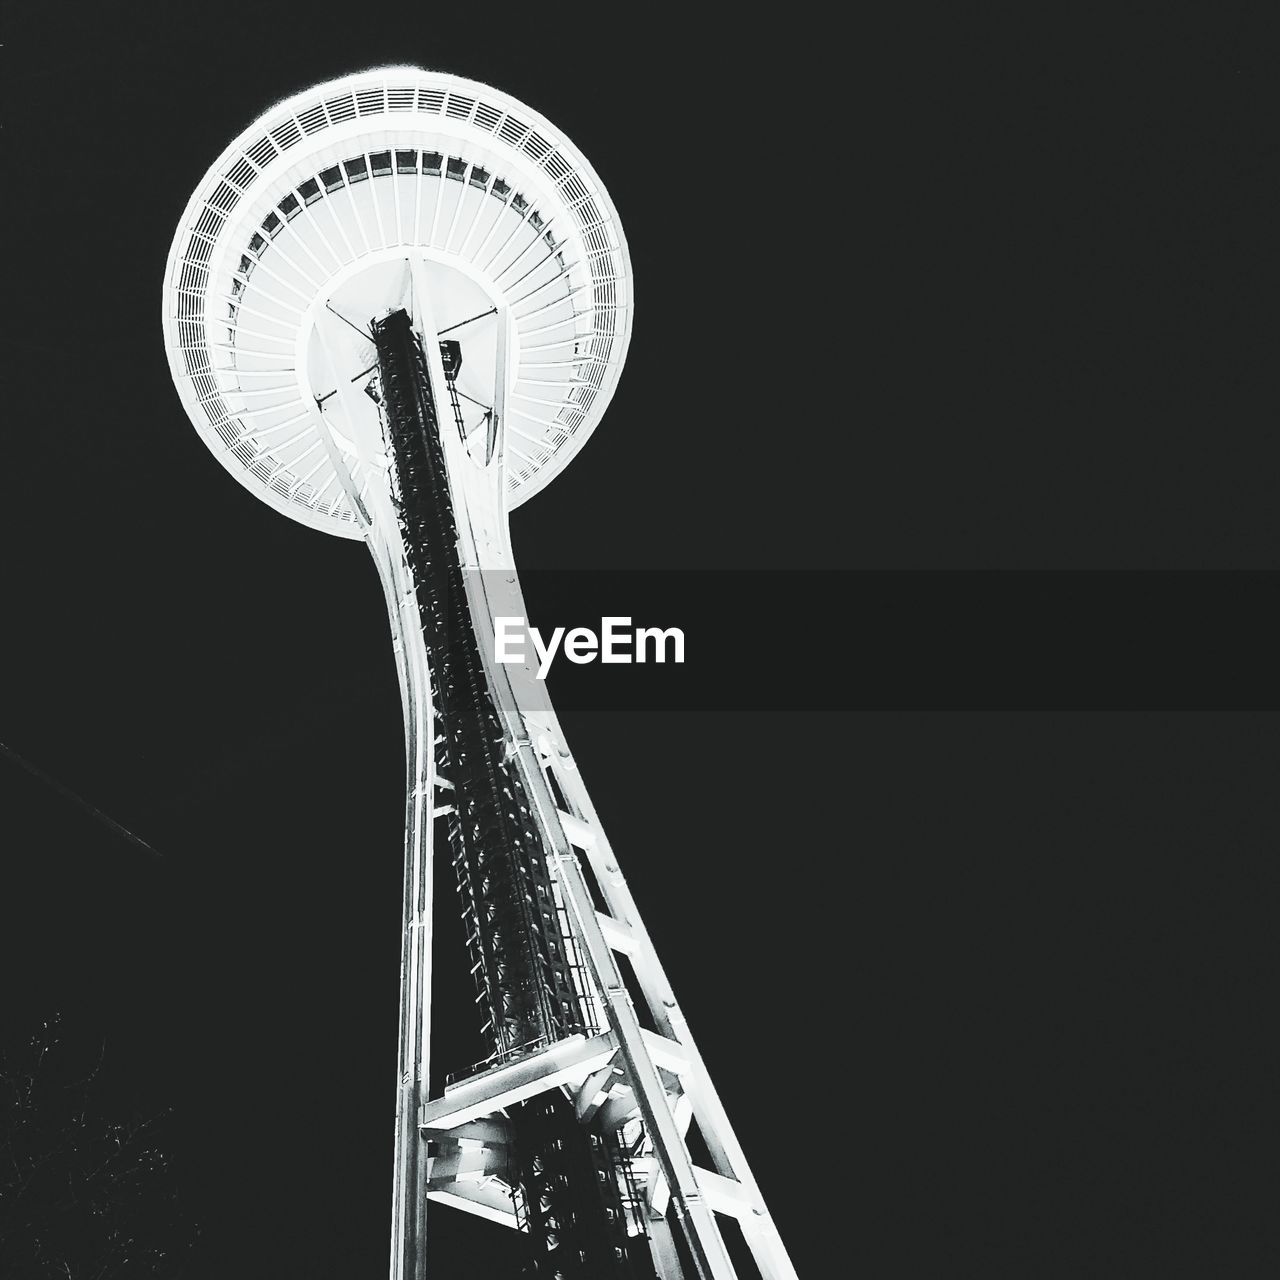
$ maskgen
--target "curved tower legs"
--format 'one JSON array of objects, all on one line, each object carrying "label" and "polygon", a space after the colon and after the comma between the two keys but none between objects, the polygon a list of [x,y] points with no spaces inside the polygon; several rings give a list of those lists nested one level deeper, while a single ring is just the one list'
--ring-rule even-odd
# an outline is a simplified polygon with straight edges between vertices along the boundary
[{"label": "curved tower legs", "polygon": [[[432,940],[434,834],[436,817],[435,724],[427,651],[417,615],[416,591],[389,496],[382,484],[358,484],[352,468],[361,468],[369,478],[377,475],[376,457],[380,443],[359,430],[360,415],[351,411],[349,386],[340,383],[337,394],[358,451],[358,460],[344,457],[321,413],[315,414],[323,446],[358,516],[383,589],[398,674],[405,738],[406,790],[402,936],[390,1280],[423,1280],[426,1275],[426,1213],[429,1167],[428,1147],[419,1127],[419,1116],[428,1098],[430,1061],[430,995]],[[331,366],[334,362],[324,334],[328,321],[319,321],[315,338]]]},{"label": "curved tower legs", "polygon": [[411,583],[405,581],[404,566],[396,549],[371,541],[370,548],[379,567],[388,605],[401,688],[406,748],[406,812],[397,1105],[396,1109],[391,1280],[417,1280],[426,1275],[425,1253],[428,1152],[417,1119],[428,1097],[430,1036],[430,988],[432,933],[434,798],[436,783],[432,740],[434,719],[422,637],[414,618],[406,616],[414,603]]}]

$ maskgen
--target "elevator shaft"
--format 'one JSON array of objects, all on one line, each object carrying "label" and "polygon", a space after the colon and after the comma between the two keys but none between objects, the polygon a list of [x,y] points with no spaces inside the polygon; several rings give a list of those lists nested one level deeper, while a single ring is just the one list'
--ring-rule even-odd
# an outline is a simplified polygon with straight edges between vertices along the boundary
[{"label": "elevator shaft", "polygon": [[[373,323],[383,427],[391,465],[391,493],[415,593],[438,725],[437,766],[452,786],[449,841],[491,1065],[495,1065],[591,1029],[574,981],[571,944],[561,923],[543,837],[493,701],[475,627],[491,620],[473,617],[460,558],[454,504],[440,433],[444,408],[433,394],[422,344],[407,313],[400,309]],[[582,1280],[650,1280],[655,1274],[647,1240],[630,1214],[628,1164],[616,1134],[578,1123],[572,1101],[556,1090],[510,1109],[516,1155],[510,1176],[519,1214],[534,1246],[527,1274]]]}]

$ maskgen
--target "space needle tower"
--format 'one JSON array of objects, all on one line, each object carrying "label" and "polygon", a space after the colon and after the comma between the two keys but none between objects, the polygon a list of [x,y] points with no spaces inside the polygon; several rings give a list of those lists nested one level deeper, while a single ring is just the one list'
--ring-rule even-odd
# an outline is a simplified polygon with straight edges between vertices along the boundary
[{"label": "space needle tower", "polygon": [[[629,342],[632,308],[631,262],[617,213],[591,166],[548,120],[498,90],[449,75],[397,66],[369,71],[315,87],[273,107],[231,144],[200,181],[180,221],[166,268],[163,320],[170,367],[185,408],[205,443],[237,480],[278,511],[313,528],[367,543],[384,588],[402,694],[407,758],[402,964],[392,1212],[391,1280],[429,1277],[427,1202],[480,1215],[527,1234],[529,1275],[584,1280],[794,1280],[795,1274],[552,710],[528,669],[496,660],[494,618],[526,616],[509,542],[508,511],[547,485],[583,445],[613,395]],[[429,1080],[433,860],[452,863],[487,1057],[432,1097]]]}]

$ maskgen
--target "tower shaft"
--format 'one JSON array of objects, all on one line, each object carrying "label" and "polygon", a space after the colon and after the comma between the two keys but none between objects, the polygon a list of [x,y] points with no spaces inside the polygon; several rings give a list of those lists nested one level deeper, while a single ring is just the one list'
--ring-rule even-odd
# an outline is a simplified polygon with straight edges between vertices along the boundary
[{"label": "tower shaft", "polygon": [[[410,259],[412,313],[401,310],[373,323],[381,438],[361,436],[350,378],[337,377],[336,403],[352,430],[360,471],[351,468],[329,436],[326,447],[361,522],[384,584],[401,677],[409,768],[400,1062],[392,1280],[426,1280],[425,1198],[527,1231],[532,1247],[529,1274],[600,1280],[749,1280],[731,1259],[724,1232],[732,1221],[763,1280],[795,1280],[795,1275],[546,697],[532,694],[532,672],[495,661],[493,618],[527,615],[510,553],[502,495],[506,405],[499,377],[490,429],[466,431],[451,390],[421,273]],[[434,1099],[428,1092],[431,874],[436,840],[449,843],[490,1057]],[[695,1162],[695,1127],[708,1165]]]},{"label": "tower shaft", "polygon": [[[440,435],[440,420],[420,343],[403,309],[373,325],[390,456],[393,499],[415,592],[439,733],[437,763],[452,785],[448,835],[467,931],[467,941],[493,1064],[500,1064],[586,1030],[586,1021],[569,968],[570,948],[561,925],[544,843],[490,696],[458,555],[458,539]],[[611,1136],[580,1123],[563,1094],[548,1093],[512,1108],[510,1176],[532,1244],[531,1274],[599,1280],[645,1280],[655,1275],[643,1236],[630,1237],[619,1184],[626,1185],[625,1161]]]}]

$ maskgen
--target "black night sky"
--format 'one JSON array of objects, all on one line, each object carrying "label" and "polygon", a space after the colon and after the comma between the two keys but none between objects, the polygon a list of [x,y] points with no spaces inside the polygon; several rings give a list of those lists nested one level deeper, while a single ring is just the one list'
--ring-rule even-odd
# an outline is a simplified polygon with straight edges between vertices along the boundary
[{"label": "black night sky", "polygon": [[[1276,185],[1253,34],[1239,29],[1046,30],[818,19],[818,10],[568,9],[372,4],[339,14],[272,4],[80,11],[21,0],[4,35],[5,379],[0,743],[0,772],[0,1038],[60,1010],[69,1034],[106,1043],[106,1083],[120,1107],[174,1108],[167,1142],[201,1238],[185,1274],[197,1280],[380,1276],[389,1242],[403,774],[399,703],[380,590],[365,550],[284,520],[227,477],[189,426],[170,381],[159,327],[164,259],[189,191],[230,139],[277,98],[363,66],[411,62],[489,81],[545,113],[590,157],[620,211],[633,255],[638,307],[627,370],[600,430],[564,475],[512,517],[520,565],[571,570],[1280,569],[1271,344],[1262,342],[1261,207]],[[789,711],[745,687],[736,710],[575,708],[561,719],[801,1277],[1275,1275],[1275,1160],[1263,1176],[1263,1099],[1272,1092],[1280,720],[1273,709],[1130,711],[1122,693],[1089,710],[861,710]],[[788,679],[841,682],[848,667],[832,636],[863,624],[854,576],[838,598],[745,598],[716,641],[745,646],[762,681],[804,636],[815,660]],[[499,1280],[517,1272],[515,1235],[442,1209],[432,1213],[433,1280]],[[476,1059],[460,927],[439,913],[436,1063],[452,1071]],[[138,835],[154,854],[107,828],[67,791]],[[1231,664],[1230,638],[1196,660]]]}]

